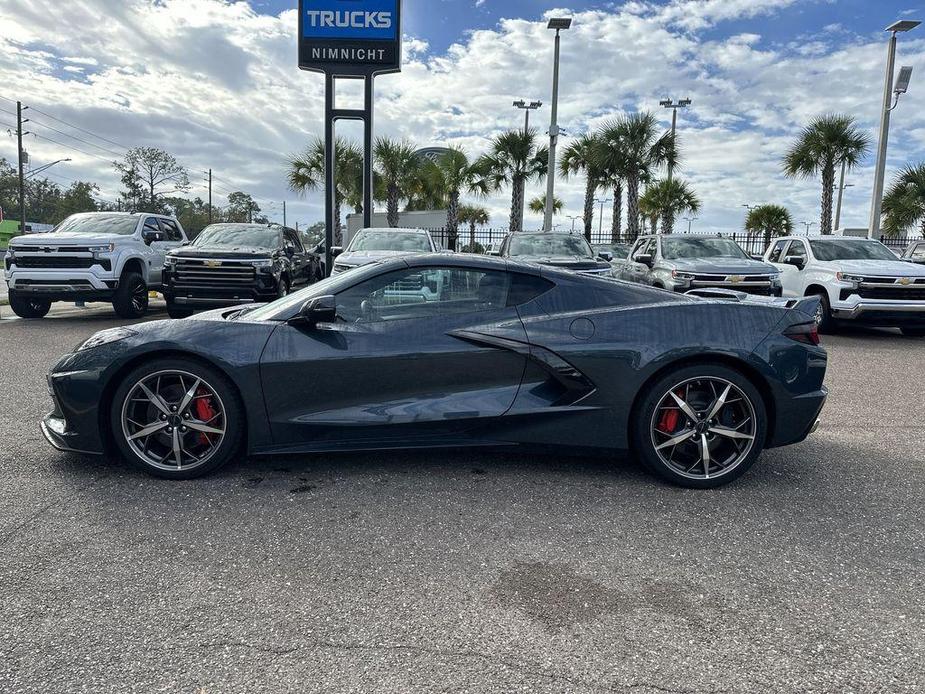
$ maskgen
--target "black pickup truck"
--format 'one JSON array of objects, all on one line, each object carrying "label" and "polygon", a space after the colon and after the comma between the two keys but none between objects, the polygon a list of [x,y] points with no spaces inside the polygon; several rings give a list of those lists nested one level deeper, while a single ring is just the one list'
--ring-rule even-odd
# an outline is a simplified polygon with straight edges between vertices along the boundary
[{"label": "black pickup truck", "polygon": [[274,224],[222,223],[207,226],[191,244],[174,250],[166,255],[163,273],[163,291],[169,315],[174,318],[186,317],[195,310],[271,301],[284,296],[294,289],[315,282],[323,276],[319,256],[305,248],[295,230]]}]

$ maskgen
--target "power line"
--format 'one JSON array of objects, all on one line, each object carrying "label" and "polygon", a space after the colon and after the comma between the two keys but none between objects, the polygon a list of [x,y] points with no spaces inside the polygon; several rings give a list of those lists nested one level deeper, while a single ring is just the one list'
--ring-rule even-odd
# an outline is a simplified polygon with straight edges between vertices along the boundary
[{"label": "power line", "polygon": [[56,117],[33,106],[30,106],[30,110],[43,115],[57,122],[61,123],[98,139],[126,150],[131,149],[130,147],[96,134],[79,126],[73,124]]},{"label": "power line", "polygon": [[58,145],[97,159],[111,163],[111,160],[98,154],[92,153],[64,143],[44,135],[40,135],[35,133],[31,133],[34,137],[48,141]]},{"label": "power line", "polygon": [[68,137],[90,146],[95,147],[103,151],[121,158],[125,154],[123,153],[114,151],[97,144],[78,137],[54,128],[32,118],[30,119],[30,123],[46,128],[66,137]]}]

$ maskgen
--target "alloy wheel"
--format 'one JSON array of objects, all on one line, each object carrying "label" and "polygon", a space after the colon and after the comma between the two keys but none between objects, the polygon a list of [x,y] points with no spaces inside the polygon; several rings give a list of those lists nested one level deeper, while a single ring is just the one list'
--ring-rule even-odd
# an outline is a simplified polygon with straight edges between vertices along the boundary
[{"label": "alloy wheel", "polygon": [[147,306],[148,290],[144,283],[139,282],[132,292],[132,297],[131,299],[134,310],[139,313],[143,313]]},{"label": "alloy wheel", "polygon": [[144,376],[130,389],[122,407],[121,420],[123,434],[130,447],[145,463],[161,470],[188,470],[205,464],[218,450],[226,435],[226,420],[225,407],[215,388],[200,377],[185,371],[167,370]]},{"label": "alloy wheel", "polygon": [[753,448],[757,430],[754,407],[744,392],[730,381],[716,377],[698,377],[683,381],[670,388],[659,401],[653,414],[650,427],[652,445],[661,462],[680,475],[692,479],[711,479],[727,474],[743,462]]}]

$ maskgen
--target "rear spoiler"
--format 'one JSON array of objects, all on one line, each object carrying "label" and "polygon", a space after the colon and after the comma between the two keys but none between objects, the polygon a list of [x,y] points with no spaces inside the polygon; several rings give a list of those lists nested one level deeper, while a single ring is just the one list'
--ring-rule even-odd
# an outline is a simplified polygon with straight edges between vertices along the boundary
[{"label": "rear spoiler", "polygon": [[729,301],[739,303],[781,307],[794,310],[804,314],[810,318],[814,318],[821,297],[814,295],[799,299],[793,298],[770,297],[758,295],[753,295],[743,292],[720,288],[698,288],[685,293],[686,295],[709,299]]},{"label": "rear spoiler", "polygon": [[821,300],[821,297],[817,295],[812,295],[796,301],[792,308],[795,310],[805,314],[811,318],[814,318]]}]

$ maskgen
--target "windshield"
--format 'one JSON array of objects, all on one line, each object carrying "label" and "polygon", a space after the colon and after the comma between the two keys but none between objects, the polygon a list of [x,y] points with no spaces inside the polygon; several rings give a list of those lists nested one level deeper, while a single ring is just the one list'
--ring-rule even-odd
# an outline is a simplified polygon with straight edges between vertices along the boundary
[{"label": "windshield", "polygon": [[88,216],[74,215],[66,219],[53,229],[53,233],[90,234],[105,234],[132,235],[136,229],[138,221],[137,217],[125,215],[92,215]]},{"label": "windshield", "polygon": [[559,256],[575,256],[585,258],[591,258],[595,257],[590,246],[583,236],[576,235],[554,234],[530,234],[516,233],[511,236],[508,254],[513,257],[520,256],[548,257]]},{"label": "windshield", "polygon": [[305,288],[254,310],[247,312],[246,316],[247,320],[273,320],[280,316],[290,317],[308,300],[315,297],[329,295],[335,295],[347,288],[364,280],[371,275],[375,275],[382,271],[382,262],[377,262],[354,269],[349,272],[332,275]]},{"label": "windshield", "polygon": [[662,254],[665,259],[709,258],[722,257],[748,258],[744,251],[733,240],[720,238],[673,238],[669,239],[662,239]]},{"label": "windshield", "polygon": [[363,231],[358,234],[349,245],[347,252],[384,251],[428,252],[432,250],[428,236],[423,233],[395,232],[390,231]]},{"label": "windshield", "polygon": [[279,244],[279,232],[275,229],[257,225],[219,224],[206,227],[196,238],[192,245],[197,247],[210,246],[244,247],[253,248],[277,248]]},{"label": "windshield", "polygon": [[864,260],[897,260],[896,256],[885,246],[877,241],[862,239],[838,239],[840,240],[809,241],[814,255],[820,261],[851,260],[855,259]]}]

